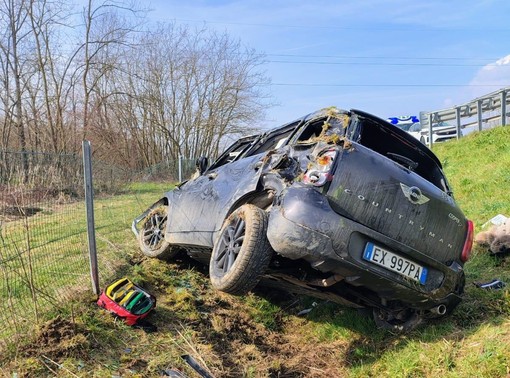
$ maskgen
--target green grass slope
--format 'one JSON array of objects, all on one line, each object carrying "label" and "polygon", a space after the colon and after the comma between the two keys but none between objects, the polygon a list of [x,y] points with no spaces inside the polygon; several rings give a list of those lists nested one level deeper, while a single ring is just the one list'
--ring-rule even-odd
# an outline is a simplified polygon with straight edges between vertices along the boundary
[{"label": "green grass slope", "polygon": [[505,126],[482,132],[472,133],[457,141],[451,141],[447,143],[434,145],[433,150],[442,163],[445,172],[453,188],[456,200],[465,213],[467,217],[473,220],[478,227],[484,224],[487,220],[500,213],[510,216],[510,126]]},{"label": "green grass slope", "polygon": [[[138,202],[129,204],[134,197],[125,195],[99,201],[97,216],[116,220],[115,227],[104,225],[99,231],[102,249],[118,250],[120,260],[129,256],[129,263],[121,271],[156,295],[158,300],[157,310],[149,318],[159,329],[154,334],[128,327],[96,307],[93,296],[80,298],[60,317],[44,325],[40,331],[21,345],[0,357],[0,372],[7,376],[30,377],[37,376],[158,377],[164,369],[177,369],[190,377],[197,377],[180,356],[190,354],[216,377],[505,377],[510,371],[510,257],[497,258],[476,246],[471,260],[465,265],[467,282],[464,300],[449,317],[427,324],[408,334],[398,335],[376,329],[372,320],[350,309],[324,301],[283,294],[262,288],[244,297],[234,297],[216,292],[210,288],[206,269],[183,258],[168,263],[139,256],[134,238],[129,231],[130,222],[144,207]],[[510,127],[501,127],[433,147],[443,164],[457,201],[467,216],[479,226],[499,212],[510,217]],[[148,205],[159,198],[165,187],[141,185],[132,188]],[[485,291],[474,286],[472,282],[488,280],[498,278],[509,284],[504,290]],[[311,309],[305,316],[298,315],[303,309]]]}]

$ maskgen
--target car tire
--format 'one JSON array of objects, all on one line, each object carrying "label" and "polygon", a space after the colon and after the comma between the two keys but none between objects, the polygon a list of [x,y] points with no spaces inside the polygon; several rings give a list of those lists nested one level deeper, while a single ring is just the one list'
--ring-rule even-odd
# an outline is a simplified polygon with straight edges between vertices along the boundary
[{"label": "car tire", "polygon": [[216,289],[230,294],[239,295],[245,294],[255,287],[268,267],[272,256],[272,249],[267,238],[267,231],[268,217],[265,211],[251,204],[246,204],[234,211],[224,222],[213,248],[209,269],[212,286]]},{"label": "car tire", "polygon": [[141,251],[145,256],[167,260],[173,258],[178,251],[177,248],[171,246],[164,238],[168,216],[167,211],[167,207],[162,204],[157,204],[148,214],[142,224],[138,237],[139,246]]}]

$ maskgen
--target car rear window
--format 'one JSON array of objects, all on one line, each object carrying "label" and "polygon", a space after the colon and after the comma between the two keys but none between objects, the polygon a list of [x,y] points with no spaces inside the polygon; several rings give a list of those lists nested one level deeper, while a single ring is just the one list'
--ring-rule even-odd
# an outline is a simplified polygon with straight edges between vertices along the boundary
[{"label": "car rear window", "polygon": [[445,192],[450,192],[441,168],[433,159],[417,147],[418,142],[411,137],[405,138],[395,132],[389,127],[368,118],[359,117],[354,126],[356,129],[357,140],[353,140],[413,171]]}]

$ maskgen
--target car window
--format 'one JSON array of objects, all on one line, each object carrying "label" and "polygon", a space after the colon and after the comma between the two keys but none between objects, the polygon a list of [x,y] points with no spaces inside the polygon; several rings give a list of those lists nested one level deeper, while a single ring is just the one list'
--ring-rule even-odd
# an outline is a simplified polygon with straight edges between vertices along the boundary
[{"label": "car window", "polygon": [[286,144],[289,138],[294,131],[299,122],[297,122],[282,128],[278,129],[268,134],[260,140],[258,144],[251,150],[247,154],[247,156],[251,156],[265,152],[282,147]]},{"label": "car window", "polygon": [[251,151],[250,150],[249,156],[255,155],[261,153],[274,149],[278,148],[284,145],[288,138],[291,132],[291,130],[282,135],[274,136],[275,137],[270,137],[262,142],[261,144]]},{"label": "car window", "polygon": [[299,136],[297,140],[299,142],[305,142],[318,137],[320,136],[323,130],[324,120],[321,119],[320,121],[317,121],[309,123],[303,130]]},{"label": "car window", "polygon": [[223,165],[231,162],[237,159],[254,141],[259,136],[252,136],[250,137],[244,138],[237,141],[228,148],[223,153],[211,166],[210,169],[214,169]]},{"label": "car window", "polygon": [[418,132],[421,131],[421,124],[419,123],[414,123],[409,130],[410,131],[414,132]]},{"label": "car window", "polygon": [[348,119],[347,115],[342,114],[342,115],[335,117],[322,118],[311,121],[302,129],[301,133],[296,140],[297,143],[308,143],[317,141],[318,138],[330,138],[333,136],[344,136]]}]

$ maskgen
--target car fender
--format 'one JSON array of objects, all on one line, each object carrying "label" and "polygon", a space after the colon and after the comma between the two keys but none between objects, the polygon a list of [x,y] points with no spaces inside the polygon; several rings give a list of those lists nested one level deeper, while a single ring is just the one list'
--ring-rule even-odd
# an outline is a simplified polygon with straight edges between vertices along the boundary
[{"label": "car fender", "polygon": [[155,202],[150,206],[141,214],[133,220],[131,227],[132,232],[134,233],[137,238],[139,234],[138,225],[138,224],[149,215],[150,212],[156,207],[163,205],[163,206],[167,206],[169,202],[168,197],[166,196],[162,198]]}]

